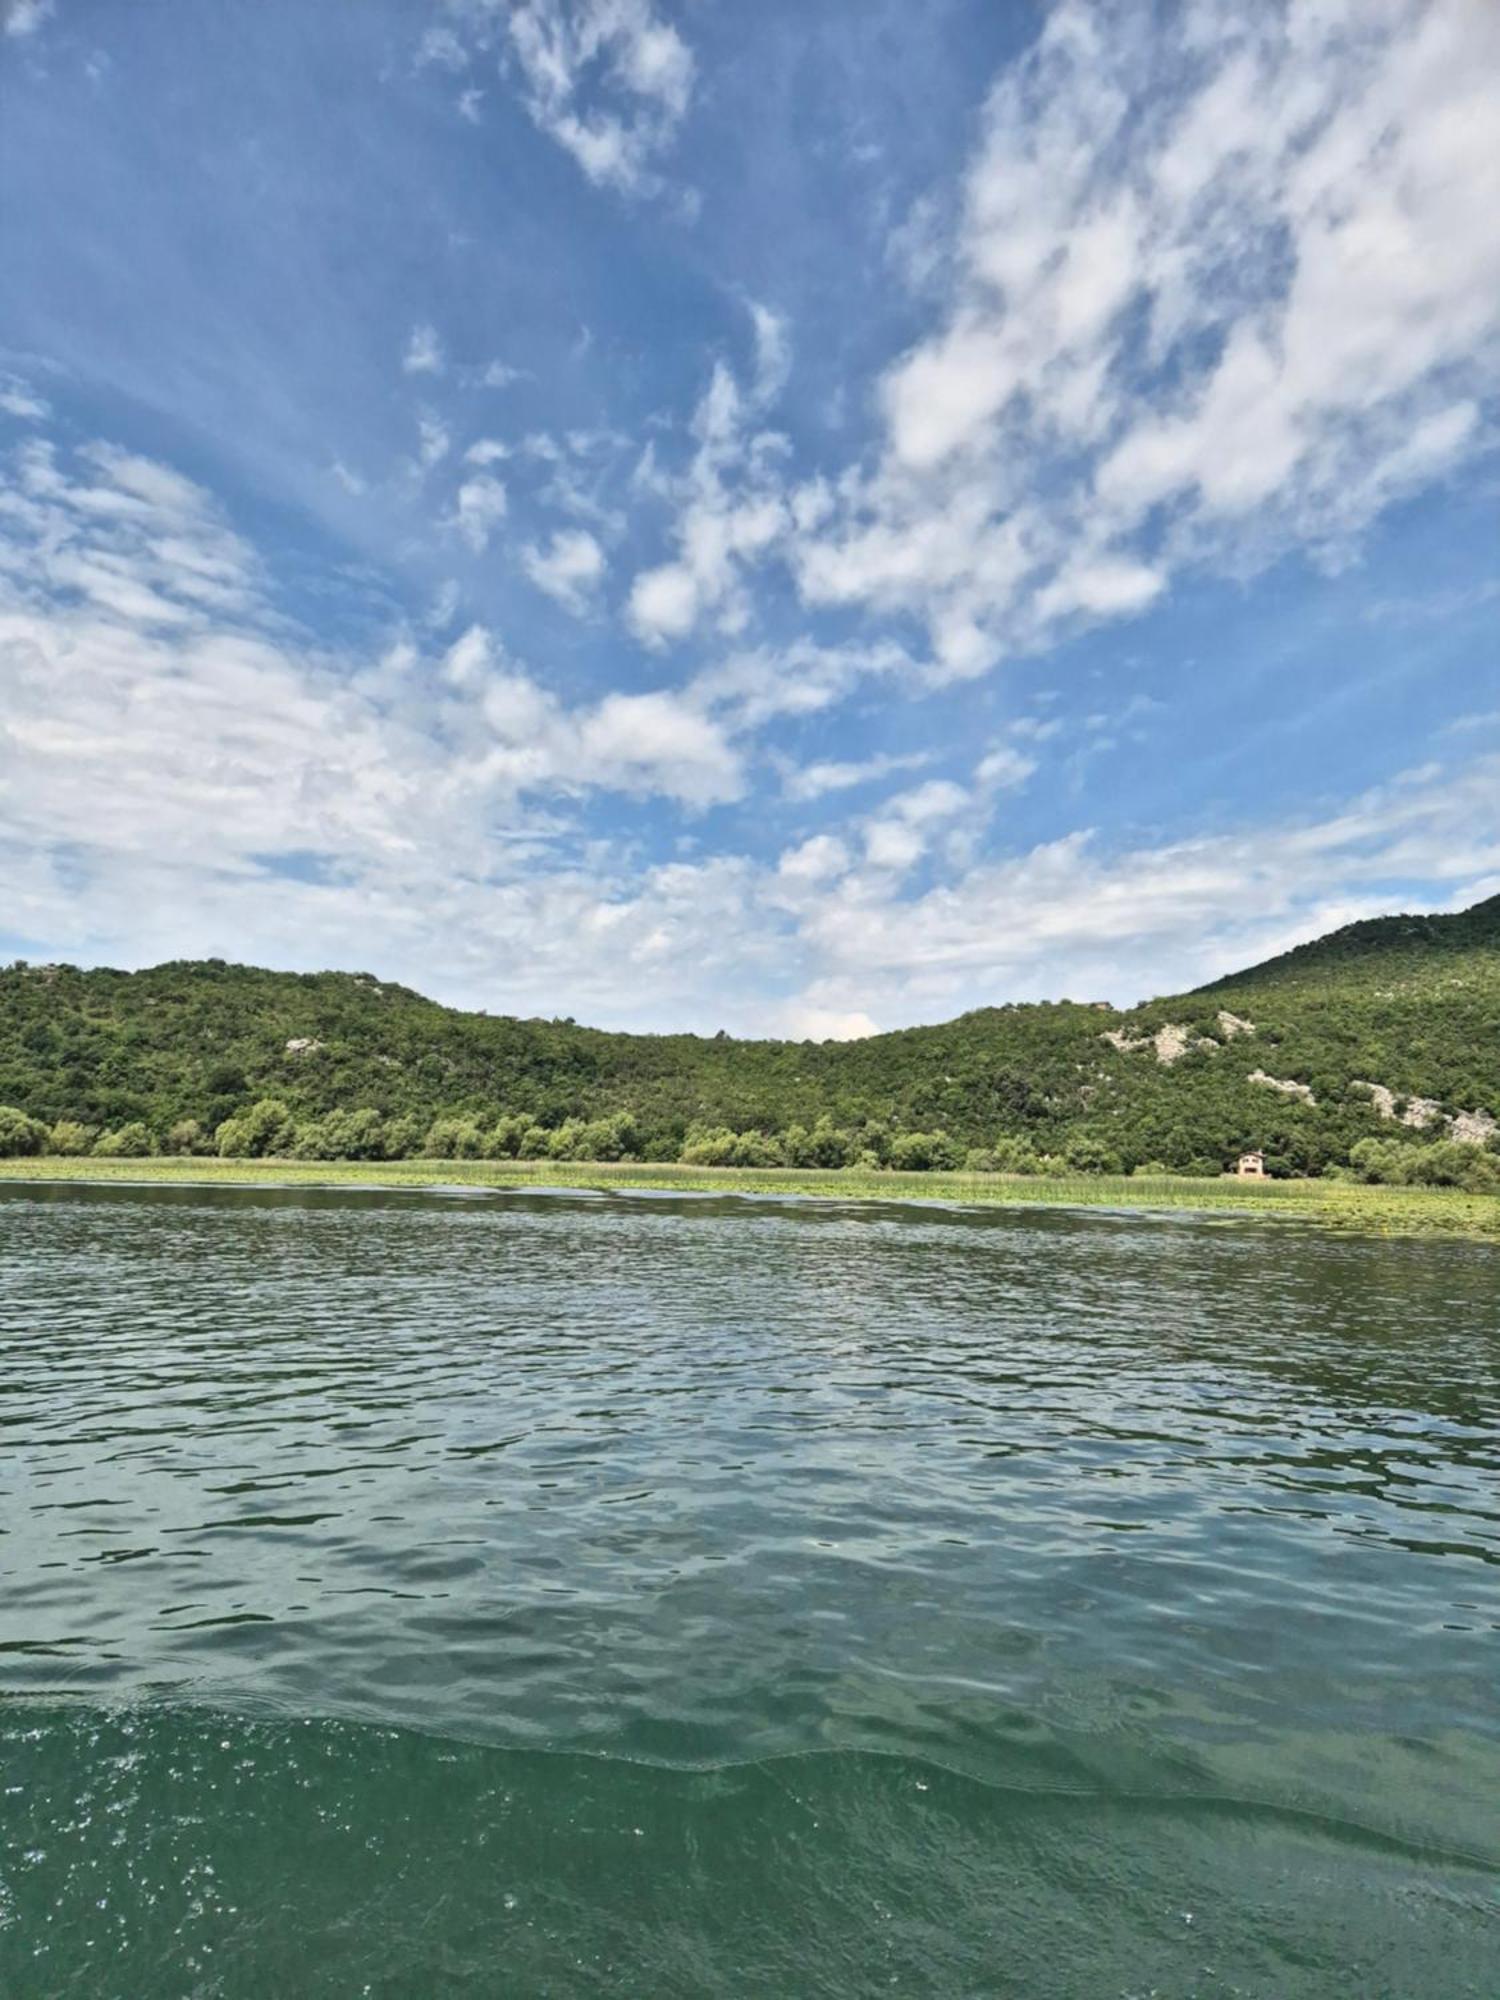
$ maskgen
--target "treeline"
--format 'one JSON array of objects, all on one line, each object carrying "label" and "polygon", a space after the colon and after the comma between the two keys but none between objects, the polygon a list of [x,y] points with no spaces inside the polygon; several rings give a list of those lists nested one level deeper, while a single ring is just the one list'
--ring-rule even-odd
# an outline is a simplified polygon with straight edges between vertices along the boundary
[{"label": "treeline", "polygon": [[[165,1134],[154,1134],[141,1120],[98,1131],[70,1119],[47,1125],[14,1107],[0,1106],[0,1156],[203,1157],[375,1162],[407,1159],[610,1163],[633,1160],[694,1166],[1063,1176],[1076,1174],[1166,1176],[1178,1171],[1163,1161],[1131,1162],[1085,1135],[1076,1136],[1057,1154],[1042,1153],[1022,1140],[1000,1134],[988,1146],[964,1148],[946,1132],[896,1132],[876,1121],[850,1132],[823,1118],[810,1127],[794,1125],[781,1134],[696,1125],[678,1147],[653,1146],[631,1112],[596,1120],[568,1119],[549,1129],[522,1114],[436,1118],[429,1125],[411,1115],[388,1120],[370,1106],[299,1121],[284,1102],[265,1098],[225,1120],[210,1134],[193,1118],[178,1120]],[[1471,1144],[1367,1139],[1352,1146],[1349,1164],[1330,1167],[1330,1175],[1373,1183],[1500,1192],[1500,1154]]]},{"label": "treeline", "polygon": [[300,1120],[285,1102],[263,1098],[223,1121],[210,1133],[194,1118],[179,1119],[164,1133],[155,1133],[141,1120],[97,1131],[73,1119],[48,1125],[13,1106],[0,1106],[0,1157],[42,1156],[267,1158],[300,1161],[505,1160],[607,1163],[631,1160],[701,1166],[1009,1173],[1124,1172],[1123,1160],[1089,1141],[1074,1141],[1059,1155],[1049,1155],[1004,1135],[985,1148],[965,1148],[945,1132],[895,1132],[877,1120],[850,1132],[823,1118],[808,1127],[794,1124],[780,1134],[700,1125],[691,1127],[680,1145],[653,1142],[630,1111],[595,1120],[570,1118],[548,1128],[524,1114],[449,1116],[426,1122],[409,1114],[388,1120],[371,1106]]}]

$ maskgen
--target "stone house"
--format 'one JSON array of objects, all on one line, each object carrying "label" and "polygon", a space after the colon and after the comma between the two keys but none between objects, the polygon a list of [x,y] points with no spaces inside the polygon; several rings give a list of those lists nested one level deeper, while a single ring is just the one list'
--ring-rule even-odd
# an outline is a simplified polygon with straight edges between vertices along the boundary
[{"label": "stone house", "polygon": [[1249,1178],[1266,1178],[1265,1156],[1260,1150],[1251,1150],[1240,1155],[1233,1170],[1236,1177]]}]

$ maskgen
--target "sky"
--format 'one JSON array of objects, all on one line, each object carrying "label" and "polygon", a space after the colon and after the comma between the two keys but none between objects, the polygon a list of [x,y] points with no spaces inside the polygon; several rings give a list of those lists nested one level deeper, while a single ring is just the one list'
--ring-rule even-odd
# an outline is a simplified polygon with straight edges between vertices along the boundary
[{"label": "sky", "polygon": [[363,0],[351,7],[292,0],[0,0],[0,956],[134,967],[182,957],[369,971],[460,1006],[634,1028],[836,1038],[1050,996],[1130,1002],[1199,983],[1361,916],[1462,906],[1500,890],[1500,16],[1492,0],[1055,0]]}]

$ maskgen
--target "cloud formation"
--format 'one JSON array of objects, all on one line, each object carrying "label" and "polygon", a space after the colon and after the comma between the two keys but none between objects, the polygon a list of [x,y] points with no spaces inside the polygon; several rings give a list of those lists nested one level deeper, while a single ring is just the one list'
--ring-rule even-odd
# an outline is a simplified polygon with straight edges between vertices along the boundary
[{"label": "cloud formation", "polygon": [[485,1004],[554,1009],[562,996],[599,1016],[839,1035],[949,1013],[987,998],[1064,990],[1123,999],[1200,979],[1330,925],[1388,907],[1409,881],[1457,903],[1500,887],[1500,757],[1480,752],[1363,793],[1339,810],[1295,824],[1114,849],[1085,830],[997,859],[974,843],[997,794],[1030,776],[1030,753],[1005,740],[978,756],[970,784],[934,777],[762,861],[730,853],[636,867],[619,843],[592,843],[576,814],[601,791],[700,811],[743,794],[745,758],[701,690],[618,693],[570,706],[478,625],[435,654],[402,632],[365,654],[319,647],[276,609],[259,557],[197,486],[158,462],[98,445],[67,459],[38,444],[21,449],[0,491],[0,671],[9,696],[0,729],[0,831],[15,929],[81,955],[136,961],[215,948],[279,961],[373,963],[397,975]]},{"label": "cloud formation", "polygon": [[1494,437],[1483,411],[1500,378],[1500,147],[1495,144],[1500,12],[1465,0],[1291,0],[1284,6],[1197,9],[1186,34],[1167,37],[1150,11],[1061,0],[1029,53],[1003,71],[984,108],[980,137],[946,228],[929,222],[923,269],[943,300],[938,320],[875,384],[881,442],[870,460],[799,483],[747,440],[739,389],[721,364],[698,413],[698,449],[679,498],[675,557],[638,577],[630,602],[637,632],[653,643],[677,642],[726,609],[740,623],[744,567],[776,555],[788,564],[806,607],[920,621],[929,636],[932,679],[965,679],[1088,624],[1136,617],[1187,572],[1251,572],[1293,547],[1335,563],[1383,508],[1446,474]]},{"label": "cloud formation", "polygon": [[[514,70],[526,110],[537,127],[573,158],[590,183],[630,195],[650,193],[659,186],[654,163],[670,144],[690,105],[695,75],[693,54],[674,26],[647,0],[450,0],[457,18],[482,47],[500,46],[506,64]],[[425,59],[455,66],[446,42],[434,42],[430,32],[422,45]],[[444,30],[461,64],[468,52],[451,30]],[[478,103],[469,91],[465,116],[475,117]]]}]

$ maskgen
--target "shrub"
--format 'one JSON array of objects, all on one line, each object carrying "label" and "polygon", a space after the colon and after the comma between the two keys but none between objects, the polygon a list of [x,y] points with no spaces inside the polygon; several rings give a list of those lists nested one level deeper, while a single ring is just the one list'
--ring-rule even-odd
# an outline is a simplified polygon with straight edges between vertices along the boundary
[{"label": "shrub", "polygon": [[633,1113],[625,1111],[606,1118],[590,1121],[584,1127],[582,1138],[583,1151],[577,1157],[600,1161],[616,1161],[638,1153],[640,1144],[639,1128]]},{"label": "shrub", "polygon": [[1066,1145],[1064,1155],[1066,1163],[1073,1171],[1088,1174],[1119,1174],[1123,1172],[1123,1162],[1120,1154],[1106,1142],[1090,1134],[1081,1133],[1071,1136]]},{"label": "shrub", "polygon": [[222,1121],[215,1134],[217,1150],[221,1157],[261,1157],[288,1153],[295,1140],[295,1125],[288,1107],[281,1100],[264,1099]]},{"label": "shrub", "polygon": [[0,1106],[0,1157],[21,1157],[38,1155],[46,1150],[49,1137],[48,1129],[42,1122],[12,1106]]},{"label": "shrub", "polygon": [[890,1156],[892,1167],[902,1171],[952,1171],[960,1165],[962,1156],[958,1147],[945,1131],[904,1133],[893,1139]]},{"label": "shrub", "polygon": [[94,1155],[110,1157],[146,1157],[152,1152],[151,1135],[143,1122],[132,1121],[114,1130],[108,1130],[100,1134],[93,1147]]},{"label": "shrub", "polygon": [[435,1120],[428,1130],[422,1143],[422,1152],[425,1157],[444,1159],[467,1159],[484,1157],[486,1137],[475,1118],[448,1117]]},{"label": "shrub", "polygon": [[385,1134],[385,1158],[395,1160],[418,1156],[426,1130],[426,1121],[417,1114],[406,1114],[387,1122]]},{"label": "shrub", "polygon": [[53,1125],[48,1136],[48,1148],[52,1153],[64,1156],[78,1156],[88,1154],[91,1149],[93,1136],[88,1128],[79,1122],[62,1119]]},{"label": "shrub", "polygon": [[734,1147],[738,1136],[727,1127],[710,1128],[692,1127],[681,1148],[680,1159],[683,1164],[698,1166],[726,1166],[732,1164]]},{"label": "shrub", "polygon": [[739,1132],[727,1127],[710,1128],[698,1126],[690,1129],[679,1156],[682,1163],[691,1165],[760,1168],[774,1167],[785,1163],[782,1145],[772,1136],[757,1130]]},{"label": "shrub", "polygon": [[519,1156],[521,1144],[532,1128],[532,1121],[523,1114],[501,1116],[489,1136],[488,1143],[490,1158],[513,1158]]},{"label": "shrub", "polygon": [[176,1121],[170,1128],[163,1143],[163,1151],[170,1155],[193,1155],[209,1150],[208,1140],[199,1121],[195,1118],[188,1117]]},{"label": "shrub", "polygon": [[293,1147],[295,1158],[319,1160],[378,1160],[387,1157],[385,1129],[379,1115],[374,1109],[364,1108],[352,1112],[335,1110],[299,1129]]}]

